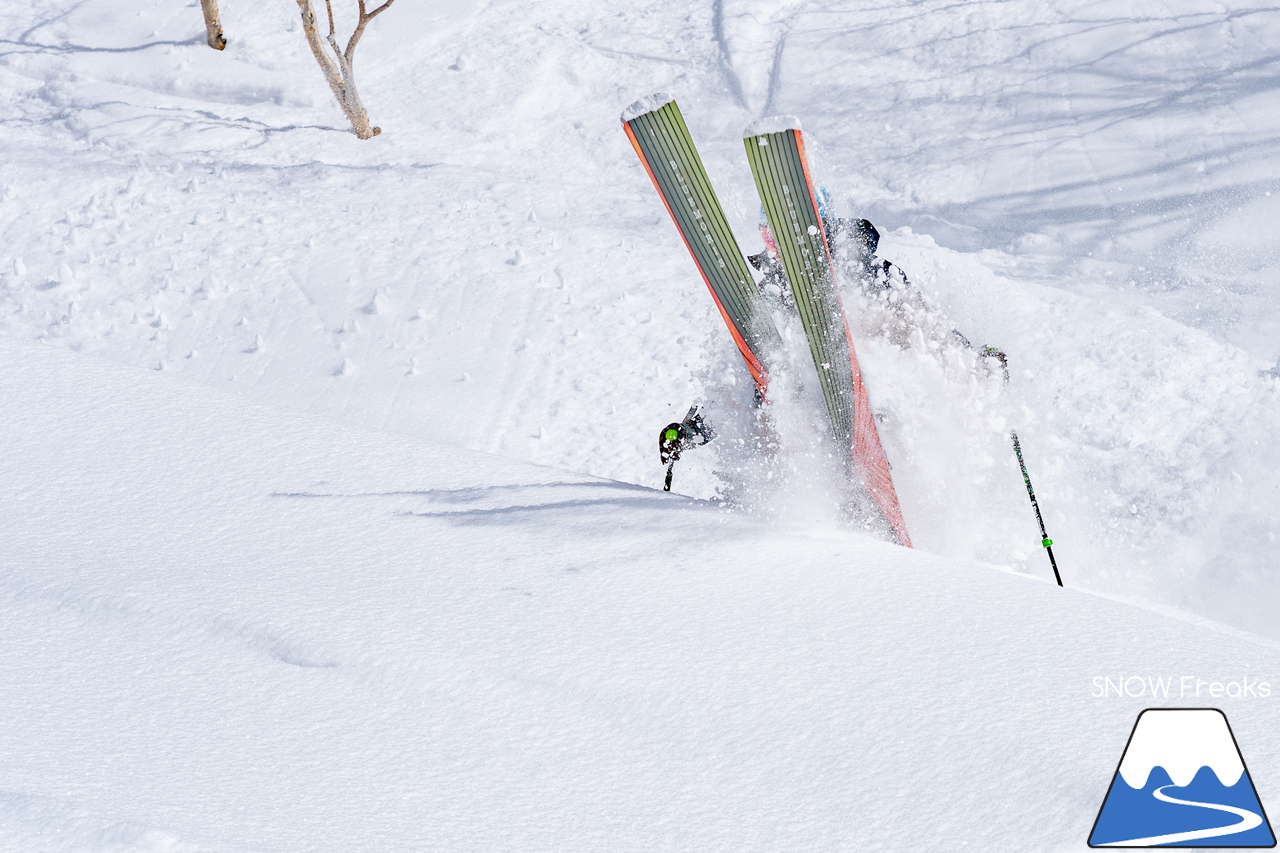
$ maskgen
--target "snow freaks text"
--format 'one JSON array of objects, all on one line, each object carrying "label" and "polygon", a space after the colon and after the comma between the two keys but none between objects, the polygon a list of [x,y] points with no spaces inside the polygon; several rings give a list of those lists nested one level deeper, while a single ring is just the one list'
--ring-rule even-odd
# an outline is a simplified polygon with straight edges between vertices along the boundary
[{"label": "snow freaks text", "polygon": [[1225,681],[1204,679],[1194,676],[1165,677],[1157,676],[1096,676],[1092,678],[1092,697],[1097,698],[1171,698],[1186,699],[1191,698],[1232,699],[1265,698],[1270,697],[1272,690],[1270,683],[1245,676],[1238,680]]}]

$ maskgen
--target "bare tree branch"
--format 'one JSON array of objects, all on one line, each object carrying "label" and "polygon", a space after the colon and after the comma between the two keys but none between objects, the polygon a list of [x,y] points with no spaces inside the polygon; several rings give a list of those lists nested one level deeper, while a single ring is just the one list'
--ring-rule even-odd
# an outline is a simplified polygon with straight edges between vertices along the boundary
[{"label": "bare tree branch", "polygon": [[359,22],[348,43],[345,53],[348,63],[352,62],[355,47],[363,33],[368,22],[391,6],[396,0],[388,0],[371,12],[366,14],[365,0],[359,0]]},{"label": "bare tree branch", "polygon": [[320,66],[327,82],[340,104],[343,100],[342,81],[340,71],[325,49],[317,27],[314,11],[309,0],[297,0],[301,14],[304,32],[314,57]]}]

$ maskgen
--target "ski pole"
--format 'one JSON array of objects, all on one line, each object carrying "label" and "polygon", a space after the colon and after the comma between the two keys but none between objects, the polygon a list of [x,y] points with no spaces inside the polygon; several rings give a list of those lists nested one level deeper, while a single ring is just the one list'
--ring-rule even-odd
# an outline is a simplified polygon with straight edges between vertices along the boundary
[{"label": "ski pole", "polygon": [[1048,555],[1058,586],[1063,587],[1059,571],[1051,548],[1053,541],[1048,537],[1038,503],[1029,477],[1016,431],[1010,430],[1014,448],[1021,470],[1022,475],[1042,534],[1042,544]]}]

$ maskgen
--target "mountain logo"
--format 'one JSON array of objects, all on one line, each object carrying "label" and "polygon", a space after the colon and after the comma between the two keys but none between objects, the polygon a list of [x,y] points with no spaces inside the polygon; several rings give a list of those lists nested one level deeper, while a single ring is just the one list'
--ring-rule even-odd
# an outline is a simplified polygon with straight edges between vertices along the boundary
[{"label": "mountain logo", "polygon": [[1219,709],[1146,709],[1139,714],[1088,841],[1090,847],[1156,847],[1275,848],[1276,840],[1226,718]]}]

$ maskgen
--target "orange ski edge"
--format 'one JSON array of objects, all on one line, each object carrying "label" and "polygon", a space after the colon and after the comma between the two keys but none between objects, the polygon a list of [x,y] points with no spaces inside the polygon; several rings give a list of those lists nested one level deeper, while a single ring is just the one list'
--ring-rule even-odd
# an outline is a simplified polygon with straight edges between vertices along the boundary
[{"label": "orange ski edge", "polygon": [[[851,452],[855,464],[863,470],[864,485],[892,530],[900,545],[908,548],[912,547],[887,461],[870,406],[848,322],[839,291],[835,284],[834,264],[824,228],[819,228],[827,258],[832,287],[840,314],[849,352],[854,388],[854,420]],[[794,129],[787,131],[793,134],[815,215],[821,220],[813,182],[805,152],[802,130]],[[866,412],[865,425],[859,425],[859,415]]]},{"label": "orange ski edge", "polygon": [[[755,383],[763,399],[767,399],[768,374],[764,367],[748,345],[722,304],[711,284],[710,279],[702,269],[683,231],[677,226],[677,231],[694,261],[714,302],[738,348]],[[623,127],[638,157],[654,185],[657,192],[673,223],[679,223],[668,201],[662,191],[661,186],[641,148],[629,123],[623,121]]]}]

